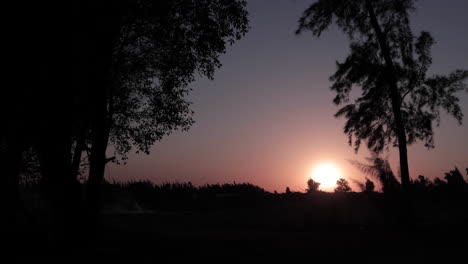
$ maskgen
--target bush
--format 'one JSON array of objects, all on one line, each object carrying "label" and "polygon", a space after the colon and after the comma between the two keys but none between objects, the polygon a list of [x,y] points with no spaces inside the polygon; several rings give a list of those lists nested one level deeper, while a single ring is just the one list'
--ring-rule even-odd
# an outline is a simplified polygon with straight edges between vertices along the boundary
[{"label": "bush", "polygon": [[348,181],[346,179],[342,178],[341,178],[336,182],[337,186],[334,191],[337,192],[349,192],[351,191],[351,187],[349,185]]}]

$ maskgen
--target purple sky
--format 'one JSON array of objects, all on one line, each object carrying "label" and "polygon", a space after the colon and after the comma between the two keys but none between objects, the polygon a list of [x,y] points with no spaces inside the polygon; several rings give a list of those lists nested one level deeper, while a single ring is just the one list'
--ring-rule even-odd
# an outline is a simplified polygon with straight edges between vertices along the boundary
[{"label": "purple sky", "polygon": [[[154,146],[150,155],[131,155],[127,165],[110,165],[106,173],[108,180],[131,180],[148,179],[157,183],[190,181],[196,185],[216,183],[249,182],[271,191],[283,192],[288,185],[294,191],[304,191],[310,170],[323,161],[333,162],[341,168],[345,177],[361,180],[364,176],[346,160],[352,159],[363,161],[369,154],[364,145],[357,155],[347,144],[347,137],[342,130],[345,120],[332,117],[338,108],[331,102],[335,92],[330,91],[328,77],[334,73],[336,60],[343,60],[348,53],[348,41],[342,33],[333,28],[317,39],[306,33],[299,36],[293,35],[302,11],[314,1],[307,0],[249,0],[248,7],[251,29],[247,35],[228,49],[226,54],[221,57],[223,67],[216,72],[214,82],[201,78],[192,84],[193,90],[190,99],[193,103],[195,123],[188,132],[175,132]],[[413,31],[418,32],[424,30],[431,32],[437,42],[433,48],[433,65],[430,72],[444,74],[458,68],[468,69],[468,0],[425,0],[417,2],[417,10],[412,17]],[[461,169],[468,166],[468,93],[460,93],[461,104],[465,117],[463,126],[459,126],[453,118],[443,115],[440,128],[435,129],[435,149],[427,150],[421,143],[409,147],[410,176],[415,177],[421,174],[433,178],[457,166]],[[399,153],[393,150],[382,155],[389,158],[396,172]]]}]

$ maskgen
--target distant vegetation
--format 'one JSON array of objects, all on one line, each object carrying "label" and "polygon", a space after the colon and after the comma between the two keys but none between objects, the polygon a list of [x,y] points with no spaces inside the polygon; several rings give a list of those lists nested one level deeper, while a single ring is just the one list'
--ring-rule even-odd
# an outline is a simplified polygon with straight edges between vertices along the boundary
[{"label": "distant vegetation", "polygon": [[342,178],[340,178],[336,183],[337,186],[336,187],[334,190],[336,192],[349,192],[351,191],[351,187],[349,185],[348,181],[346,179]]},{"label": "distant vegetation", "polygon": [[[291,191],[288,187],[284,193],[269,192],[258,186],[248,183],[209,184],[196,187],[191,182],[155,184],[149,181],[107,182],[103,185],[104,198],[102,208],[108,211],[161,211],[184,210],[212,210],[232,208],[254,208],[274,200],[287,200],[292,198],[303,199],[307,196],[316,197],[323,196],[324,192],[319,190],[320,183],[310,178],[307,182],[307,188],[305,193]],[[417,199],[431,197],[436,197],[441,199],[468,198],[468,182],[457,167],[449,171],[441,178],[437,177],[433,180],[421,175],[416,179],[412,180],[410,185],[413,198]],[[334,191],[336,193],[358,193],[364,195],[375,195],[380,196],[395,193],[398,189],[390,191],[387,187],[382,188],[383,193],[375,191],[375,183],[366,177],[366,182],[352,181],[359,186],[359,190],[352,190],[347,180],[342,178],[337,181],[337,185]],[[26,193],[25,197],[36,197],[30,193],[40,189],[38,184],[31,180],[25,180],[22,185],[22,191]],[[389,178],[381,177],[376,174],[370,174],[380,181],[382,186],[388,186],[383,182]],[[393,178],[395,182],[399,184],[397,180]],[[33,181],[38,179],[34,176]]]},{"label": "distant vegetation", "polygon": [[134,200],[141,206],[147,209],[156,210],[178,210],[216,208],[239,207],[243,207],[256,206],[250,202],[259,200],[270,194],[260,187],[247,183],[217,184],[212,184],[196,187],[190,183],[166,183],[158,185],[152,183],[148,181],[132,181],[134,182],[106,184],[104,189],[107,194],[109,204],[115,203],[117,198],[125,194]]}]

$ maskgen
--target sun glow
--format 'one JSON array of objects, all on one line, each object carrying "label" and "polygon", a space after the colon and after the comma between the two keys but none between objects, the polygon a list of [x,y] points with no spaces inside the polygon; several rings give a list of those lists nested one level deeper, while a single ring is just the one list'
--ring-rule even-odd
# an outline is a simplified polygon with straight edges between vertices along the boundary
[{"label": "sun glow", "polygon": [[322,163],[318,165],[311,171],[311,173],[310,177],[315,181],[319,182],[320,184],[319,190],[329,191],[333,190],[333,189],[336,185],[337,180],[341,178],[342,176],[339,167],[332,163]]}]

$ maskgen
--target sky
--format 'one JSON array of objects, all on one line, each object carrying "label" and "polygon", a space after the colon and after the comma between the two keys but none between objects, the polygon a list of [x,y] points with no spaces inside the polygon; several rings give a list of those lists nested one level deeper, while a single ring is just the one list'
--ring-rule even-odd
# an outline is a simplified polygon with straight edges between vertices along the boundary
[{"label": "sky", "polygon": [[[293,191],[305,191],[307,181],[313,169],[323,163],[332,163],[340,169],[342,178],[361,180],[366,176],[350,164],[349,159],[363,162],[371,154],[363,145],[356,155],[343,131],[345,120],[332,117],[339,108],[331,102],[335,94],[330,89],[329,76],[336,72],[335,62],[344,60],[349,50],[347,37],[333,26],[318,39],[306,32],[298,36],[294,35],[301,13],[314,1],[306,0],[248,0],[248,6],[250,30],[245,37],[228,48],[226,54],[221,56],[222,67],[215,72],[214,81],[200,77],[190,86],[194,89],[189,96],[194,112],[194,124],[188,132],[175,132],[153,146],[150,155],[130,154],[126,165],[108,165],[106,175],[107,180],[125,181],[130,180],[149,180],[156,183],[171,182],[191,182],[195,185],[249,182],[270,191],[284,192],[287,186]],[[468,15],[468,0],[421,0],[416,2],[416,11],[412,16],[412,25],[414,32],[429,31],[437,41],[432,50],[433,62],[430,72],[444,74],[456,69],[468,69]],[[422,175],[432,178],[441,177],[456,166],[461,169],[468,167],[468,93],[460,93],[460,104],[465,117],[463,126],[458,125],[455,119],[443,114],[440,128],[435,128],[435,148],[429,150],[419,143],[408,148],[410,172],[412,178]],[[393,148],[381,155],[388,158],[394,171],[398,171],[398,152]]]}]

